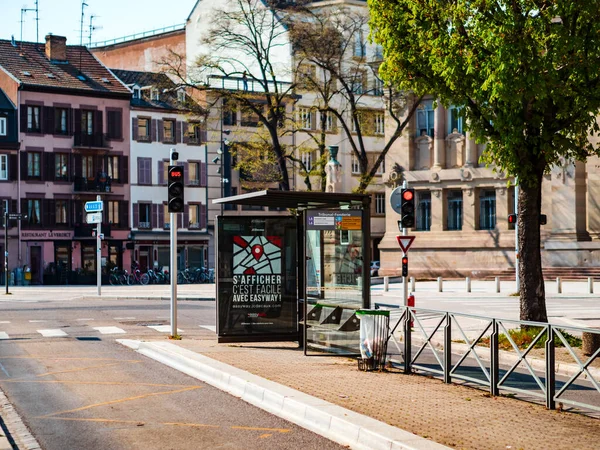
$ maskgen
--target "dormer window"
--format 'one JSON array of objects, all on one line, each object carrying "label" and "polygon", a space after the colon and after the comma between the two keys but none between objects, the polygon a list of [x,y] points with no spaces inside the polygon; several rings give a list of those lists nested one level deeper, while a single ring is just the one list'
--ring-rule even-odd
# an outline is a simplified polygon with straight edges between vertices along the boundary
[{"label": "dormer window", "polygon": [[186,98],[186,94],[184,90],[183,89],[179,89],[177,92],[177,101],[180,103],[184,103]]},{"label": "dormer window", "polygon": [[152,88],[151,91],[151,100],[154,101],[159,101],[160,97],[159,94],[159,90],[155,88]]},{"label": "dormer window", "polygon": [[133,87],[133,98],[136,99],[140,99],[141,97],[141,89],[138,87]]}]

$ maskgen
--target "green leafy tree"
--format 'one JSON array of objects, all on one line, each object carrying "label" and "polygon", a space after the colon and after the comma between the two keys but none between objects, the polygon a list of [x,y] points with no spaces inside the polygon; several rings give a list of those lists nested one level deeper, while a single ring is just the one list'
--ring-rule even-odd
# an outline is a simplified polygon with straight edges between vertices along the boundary
[{"label": "green leafy tree", "polygon": [[384,78],[416,93],[433,93],[444,103],[463,105],[469,129],[480,142],[488,142],[483,160],[519,180],[519,207],[518,211],[521,320],[547,321],[540,246],[541,187],[543,176],[562,157],[579,161],[599,152],[588,142],[589,135],[599,131],[596,116],[600,106],[600,23],[597,19],[600,3],[596,0],[584,2],[571,0],[367,0],[370,5],[372,37],[384,47],[384,63],[380,71]]}]

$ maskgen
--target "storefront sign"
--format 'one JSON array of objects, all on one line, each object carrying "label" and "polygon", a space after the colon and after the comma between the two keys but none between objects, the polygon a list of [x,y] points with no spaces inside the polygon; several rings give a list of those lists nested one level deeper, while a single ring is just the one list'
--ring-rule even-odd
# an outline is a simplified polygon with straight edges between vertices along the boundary
[{"label": "storefront sign", "polygon": [[70,230],[53,231],[47,230],[21,230],[21,240],[72,240],[74,236],[74,231]]},{"label": "storefront sign", "polygon": [[362,224],[362,212],[357,210],[313,210],[307,212],[307,230],[361,230]]}]

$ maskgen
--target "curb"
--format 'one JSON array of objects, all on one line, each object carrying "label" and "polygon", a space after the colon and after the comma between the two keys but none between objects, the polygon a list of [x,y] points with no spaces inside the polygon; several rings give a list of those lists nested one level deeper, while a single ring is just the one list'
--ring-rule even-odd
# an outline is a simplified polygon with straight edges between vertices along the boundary
[{"label": "curb", "polygon": [[289,421],[338,443],[355,449],[374,450],[440,450],[450,448],[366,416],[252,374],[248,372],[220,362],[170,343],[162,342],[146,342],[122,339],[116,341],[134,350],[141,354],[164,364],[226,392],[268,412]]},{"label": "curb", "polygon": [[4,394],[0,389],[0,422],[3,426],[0,429],[0,450],[14,450],[7,436],[4,436],[4,429],[7,429],[10,436],[14,441],[17,449],[36,450],[41,450],[40,445],[30,432],[19,416],[12,405]]}]

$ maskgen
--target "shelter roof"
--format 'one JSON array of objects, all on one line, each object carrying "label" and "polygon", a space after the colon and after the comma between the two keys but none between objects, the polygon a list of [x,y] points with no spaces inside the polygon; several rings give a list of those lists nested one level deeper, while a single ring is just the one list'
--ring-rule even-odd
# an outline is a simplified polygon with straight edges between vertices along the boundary
[{"label": "shelter roof", "polygon": [[272,190],[265,190],[216,199],[212,200],[214,204],[231,204],[289,208],[305,209],[328,208],[346,206],[356,206],[369,207],[371,199],[368,194],[339,193]]}]

